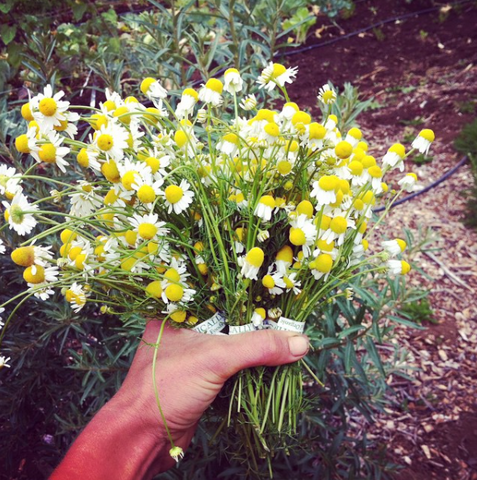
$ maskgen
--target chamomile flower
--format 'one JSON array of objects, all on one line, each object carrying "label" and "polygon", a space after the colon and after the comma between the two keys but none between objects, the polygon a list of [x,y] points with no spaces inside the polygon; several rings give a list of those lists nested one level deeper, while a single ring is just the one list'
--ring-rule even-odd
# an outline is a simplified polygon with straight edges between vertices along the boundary
[{"label": "chamomile flower", "polygon": [[150,168],[155,180],[159,180],[160,178],[166,176],[167,172],[166,168],[170,166],[171,160],[170,155],[165,154],[155,147],[153,149],[149,149],[145,157],[144,161]]},{"label": "chamomile flower", "polygon": [[310,194],[310,198],[316,198],[318,207],[336,202],[336,191],[335,191],[338,186],[339,181],[338,177],[333,175],[329,176],[324,174],[318,181],[313,182],[313,189]]},{"label": "chamomile flower", "polygon": [[62,132],[66,133],[70,138],[74,139],[75,135],[77,134],[78,130],[77,126],[73,122],[77,122],[80,118],[78,113],[66,111],[64,114],[65,120],[62,120],[60,126],[55,126],[54,129],[55,131]]},{"label": "chamomile flower", "polygon": [[262,326],[264,321],[266,318],[266,313],[265,309],[260,307],[255,309],[253,315],[252,313],[251,323],[253,324],[255,328],[258,328]]},{"label": "chamomile flower", "polygon": [[283,281],[287,292],[291,290],[292,290],[295,295],[299,295],[302,291],[299,287],[301,286],[301,281],[297,280],[296,278],[298,274],[297,275],[297,271],[292,273],[287,273],[287,274],[283,276]]},{"label": "chamomile flower", "polygon": [[85,181],[78,181],[78,190],[69,195],[71,206],[69,214],[78,217],[85,217],[89,215],[100,208],[102,204],[101,198],[95,191],[95,190],[91,184]]},{"label": "chamomile flower", "polygon": [[389,260],[387,263],[387,267],[390,274],[395,275],[406,275],[411,269],[411,267],[408,262],[407,262],[403,260]]},{"label": "chamomile flower", "polygon": [[429,129],[423,129],[412,143],[412,148],[416,149],[421,153],[427,155],[427,154],[432,143],[435,139],[435,135],[433,131]]},{"label": "chamomile flower", "polygon": [[126,157],[122,162],[118,162],[117,166],[120,176],[122,184],[126,190],[134,190],[133,185],[145,179],[149,179],[152,175],[152,171],[150,167],[144,162],[140,162],[134,161]]},{"label": "chamomile flower", "polygon": [[414,173],[407,173],[402,179],[398,181],[398,184],[405,190],[410,193],[414,191],[417,181],[417,175]]},{"label": "chamomile flower", "polygon": [[243,81],[238,70],[234,68],[230,68],[225,71],[224,76],[225,83],[223,89],[231,94],[235,94],[241,91],[243,86]]},{"label": "chamomile flower", "polygon": [[275,87],[277,85],[284,87],[286,83],[292,83],[296,76],[298,69],[297,67],[289,68],[277,63],[270,62],[268,66],[264,69],[259,77],[258,76],[257,82],[259,85],[259,89],[264,88],[268,91],[272,91]]},{"label": "chamomile flower", "polygon": [[11,257],[15,264],[25,267],[25,268],[32,267],[32,273],[36,274],[36,266],[46,267],[53,262],[53,256],[50,251],[52,246],[44,247],[32,244],[32,245],[17,248],[11,253]]},{"label": "chamomile flower", "polygon": [[9,167],[4,164],[0,164],[0,194],[4,195],[9,194],[14,194],[18,193],[21,189],[20,182],[21,184],[21,175],[17,173],[15,167]]},{"label": "chamomile flower", "polygon": [[23,275],[25,280],[26,281],[30,291],[34,292],[34,296],[45,301],[54,293],[50,285],[58,280],[59,271],[57,266],[44,267],[38,266],[33,267],[29,267],[25,270]]},{"label": "chamomile flower", "polygon": [[293,261],[293,251],[291,247],[285,244],[278,252],[275,259],[275,263],[277,270],[286,275],[288,268],[292,265]]},{"label": "chamomile flower", "polygon": [[404,170],[404,162],[403,160],[405,156],[405,148],[402,144],[396,143],[389,148],[387,152],[384,156],[382,161],[383,167],[388,167],[393,168],[398,167],[401,172]]},{"label": "chamomile flower", "polygon": [[126,129],[121,126],[111,122],[107,125],[102,127],[94,134],[92,146],[108,159],[112,159],[116,161],[122,160],[124,156],[124,150],[128,148],[128,142],[129,134]]},{"label": "chamomile flower", "polygon": [[201,88],[199,91],[199,99],[205,103],[216,107],[221,105],[223,101],[222,94],[223,88],[223,84],[219,79],[212,78],[207,81],[205,85],[203,83]]},{"label": "chamomile flower", "polygon": [[324,253],[321,254],[309,263],[309,267],[314,278],[317,280],[321,279],[322,277],[326,280],[329,275],[331,270],[333,266],[333,260],[331,255]]},{"label": "chamomile flower", "polygon": [[241,271],[241,275],[247,279],[258,280],[258,273],[264,261],[264,253],[262,249],[258,247],[254,247],[243,257],[241,259],[242,266]]},{"label": "chamomile flower", "polygon": [[86,303],[87,299],[86,291],[82,285],[74,282],[70,287],[65,293],[65,298],[70,304],[74,312],[77,313],[83,308]]},{"label": "chamomile flower", "polygon": [[317,234],[317,229],[312,220],[305,215],[299,215],[290,221],[289,240],[293,245],[302,247],[303,255],[307,258],[311,253],[311,248],[315,242]]},{"label": "chamomile flower", "polygon": [[149,77],[141,81],[140,89],[147,98],[155,103],[159,100],[162,101],[167,97],[167,90],[161,85],[159,81],[153,78]]},{"label": "chamomile flower", "polygon": [[275,199],[270,195],[263,195],[260,199],[254,212],[255,215],[263,220],[263,221],[268,222],[271,220],[272,213],[276,205]]},{"label": "chamomile flower", "polygon": [[318,93],[317,99],[321,102],[326,105],[330,105],[334,103],[337,99],[337,95],[335,91],[331,88],[329,84],[324,84],[320,89]]},{"label": "chamomile flower", "polygon": [[406,242],[404,240],[400,239],[395,239],[393,240],[387,241],[383,241],[381,244],[383,248],[389,255],[393,257],[400,254],[404,252],[407,246]]},{"label": "chamomile flower", "polygon": [[269,295],[281,295],[286,287],[285,283],[283,279],[283,274],[279,271],[273,272],[273,265],[268,269],[268,273],[262,279],[262,284],[268,291]]},{"label": "chamomile flower", "polygon": [[19,235],[23,236],[29,234],[37,224],[37,222],[33,215],[38,209],[38,205],[30,205],[26,196],[19,191],[14,197],[10,203],[4,201],[2,202],[5,208],[4,216],[9,225],[9,228],[16,231]]},{"label": "chamomile flower", "polygon": [[349,227],[350,228],[355,228],[355,221],[349,218],[346,218],[342,215],[339,214],[331,219],[328,230],[325,232],[321,238],[325,241],[329,243],[334,240],[336,240],[336,244],[340,246],[344,243],[344,239]]},{"label": "chamomile flower", "polygon": [[354,149],[362,139],[362,133],[359,129],[354,127],[349,130],[345,138],[345,141],[349,143]]},{"label": "chamomile flower", "polygon": [[170,229],[164,227],[166,223],[158,220],[158,214],[151,213],[143,215],[136,213],[129,219],[130,223],[133,228],[143,240],[153,240],[159,237],[167,235]]},{"label": "chamomile flower", "polygon": [[11,357],[0,356],[0,370],[5,367],[9,368],[12,366],[7,363],[11,360]]},{"label": "chamomile flower", "polygon": [[243,99],[240,103],[240,106],[243,110],[248,111],[254,110],[256,107],[258,102],[254,94],[249,94],[248,96]]},{"label": "chamomile flower", "polygon": [[182,179],[180,185],[170,185],[162,192],[161,190],[160,194],[164,196],[166,206],[169,214],[173,211],[178,215],[187,210],[190,204],[193,202],[194,192],[190,190],[190,184],[184,179]]},{"label": "chamomile flower", "polygon": [[68,166],[68,162],[64,158],[70,151],[70,147],[63,147],[62,144],[64,140],[58,133],[53,131],[46,134],[42,142],[38,142],[31,150],[31,154],[38,163],[44,162],[47,163],[53,163],[57,165],[64,174],[66,171],[66,166]]},{"label": "chamomile flower", "polygon": [[176,108],[175,114],[179,120],[186,118],[193,113],[194,108],[196,104],[199,99],[199,95],[195,90],[191,88],[186,88],[182,93],[181,100],[178,104]]},{"label": "chamomile flower", "polygon": [[81,148],[77,155],[77,160],[78,164],[85,168],[89,168],[96,172],[100,172],[101,166],[98,160],[99,151],[95,149]]},{"label": "chamomile flower", "polygon": [[137,198],[144,204],[150,204],[154,202],[158,194],[160,194],[163,183],[164,182],[162,177],[155,181],[152,176],[146,177],[139,176],[141,177],[137,177],[131,187],[136,191]]},{"label": "chamomile flower", "polygon": [[64,92],[60,91],[53,95],[52,87],[48,85],[44,88],[44,92],[37,95],[30,100],[30,107],[34,120],[38,123],[41,133],[49,133],[55,127],[61,127],[63,121],[67,120],[65,114],[69,106],[69,102],[61,100],[64,96]]},{"label": "chamomile flower", "polygon": [[239,142],[239,138],[236,134],[232,133],[226,133],[217,144],[217,150],[225,154],[233,157],[238,149]]}]

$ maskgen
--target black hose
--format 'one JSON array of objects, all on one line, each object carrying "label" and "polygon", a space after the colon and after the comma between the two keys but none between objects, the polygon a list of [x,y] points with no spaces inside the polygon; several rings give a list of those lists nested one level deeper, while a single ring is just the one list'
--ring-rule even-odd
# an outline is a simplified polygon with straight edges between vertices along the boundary
[{"label": "black hose", "polygon": [[[413,193],[393,203],[391,207],[392,208],[410,200],[432,189],[437,186],[451,176],[463,165],[467,162],[469,156],[464,156],[459,162],[459,163],[445,173],[444,175],[421,190]],[[382,206],[372,210],[376,213],[379,212],[384,211],[386,207]]]},{"label": "black hose", "polygon": [[[416,12],[412,12],[386,19],[371,25],[341,36],[319,43],[298,49],[284,52],[280,55],[287,56],[291,56],[312,50],[316,48],[324,47],[355,36],[365,32],[389,23],[393,23],[399,20],[403,20],[435,11],[440,10],[443,6],[437,6],[435,7],[431,7]],[[473,0],[460,0],[447,5],[452,6],[468,2]]]}]

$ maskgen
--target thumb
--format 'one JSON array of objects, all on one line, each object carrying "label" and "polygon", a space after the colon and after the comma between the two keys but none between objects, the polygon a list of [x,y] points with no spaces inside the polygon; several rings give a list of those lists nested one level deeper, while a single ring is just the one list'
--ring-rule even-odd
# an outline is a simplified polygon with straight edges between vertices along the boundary
[{"label": "thumb", "polygon": [[211,349],[209,358],[214,358],[214,369],[224,380],[243,369],[258,366],[276,366],[294,362],[305,356],[309,348],[309,341],[307,336],[291,332],[268,330],[258,331],[213,338],[214,345]]}]

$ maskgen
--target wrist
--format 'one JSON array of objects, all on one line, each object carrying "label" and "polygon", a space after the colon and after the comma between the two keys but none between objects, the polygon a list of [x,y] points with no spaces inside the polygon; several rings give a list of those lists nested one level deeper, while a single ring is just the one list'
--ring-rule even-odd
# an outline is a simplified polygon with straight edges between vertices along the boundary
[{"label": "wrist", "polygon": [[[119,391],[96,415],[77,439],[58,468],[51,477],[52,480],[66,479],[75,480],[103,480],[120,478],[125,480],[142,479],[150,479],[157,473],[171,467],[175,463],[168,454],[170,446],[166,436],[161,434],[159,422],[154,425],[147,424],[141,413],[140,406]],[[86,472],[85,466],[90,466]]]}]

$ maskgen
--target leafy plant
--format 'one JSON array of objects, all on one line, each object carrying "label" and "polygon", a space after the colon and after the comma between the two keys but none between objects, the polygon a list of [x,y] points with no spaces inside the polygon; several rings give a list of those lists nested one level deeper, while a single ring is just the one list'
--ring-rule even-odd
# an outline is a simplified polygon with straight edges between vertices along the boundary
[{"label": "leafy plant", "polygon": [[307,35],[309,30],[316,22],[316,17],[310,14],[309,10],[305,7],[300,7],[292,17],[282,23],[285,30],[290,29],[296,33],[296,43],[302,43],[306,41]]},{"label": "leafy plant", "polygon": [[404,316],[417,324],[421,324],[425,322],[436,324],[439,323],[433,318],[434,312],[431,306],[429,299],[424,297],[428,295],[428,292],[422,292],[423,295],[425,295],[423,298],[407,303],[401,307],[400,314]]}]

